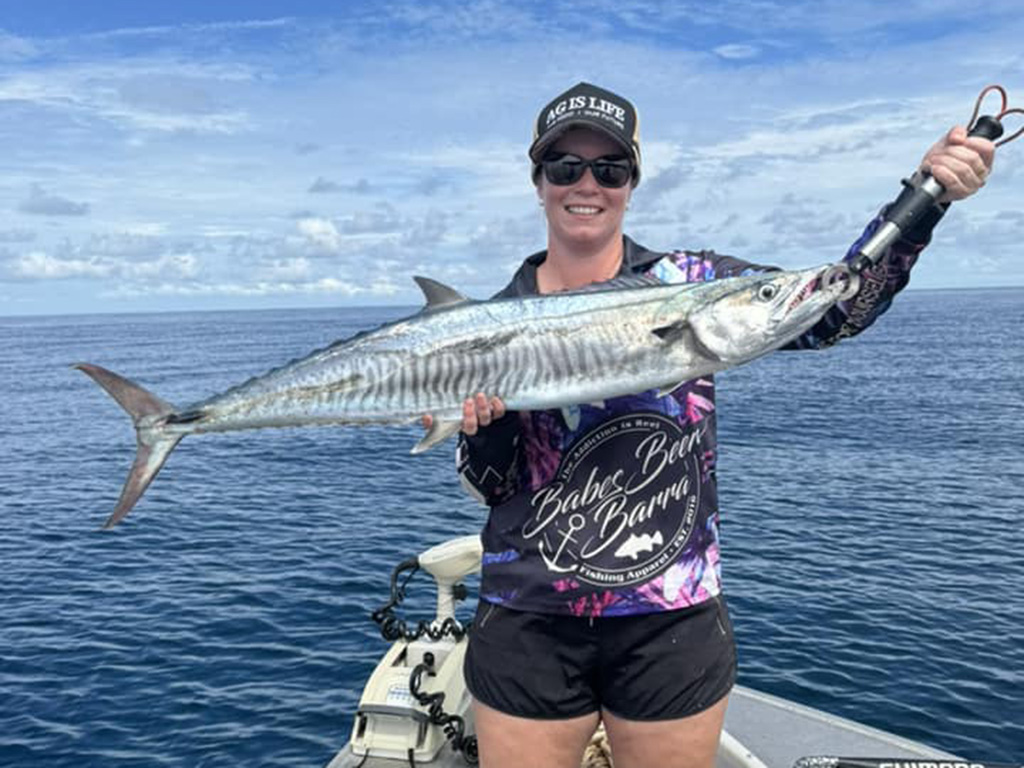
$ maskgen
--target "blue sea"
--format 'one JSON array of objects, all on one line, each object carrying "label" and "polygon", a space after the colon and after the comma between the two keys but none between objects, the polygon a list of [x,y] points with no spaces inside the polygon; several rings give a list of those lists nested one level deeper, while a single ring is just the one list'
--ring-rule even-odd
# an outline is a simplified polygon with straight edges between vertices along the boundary
[{"label": "blue sea", "polygon": [[[135,448],[129,420],[101,390],[69,364],[92,361],[138,381],[172,403],[188,404],[327,343],[409,313],[409,308],[348,309],[0,318],[0,766],[319,766],[346,742],[362,685],[386,646],[368,615],[387,599],[389,573],[397,562],[451,537],[477,532],[485,511],[462,493],[454,477],[452,443],[420,456],[409,456],[418,428],[319,428],[199,436],[183,442],[134,512],[112,532],[98,531],[115,502]],[[724,575],[740,646],[741,683],[976,759],[1024,761],[1024,289],[906,292],[875,328],[826,352],[779,353],[719,377],[720,463]],[[422,573],[411,583],[408,618],[430,618],[434,591]]]}]

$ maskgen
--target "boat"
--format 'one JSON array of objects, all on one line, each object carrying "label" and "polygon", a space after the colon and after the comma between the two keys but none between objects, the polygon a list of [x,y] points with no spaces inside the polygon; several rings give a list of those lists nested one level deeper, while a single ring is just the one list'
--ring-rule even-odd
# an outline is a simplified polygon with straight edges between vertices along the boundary
[{"label": "boat", "polygon": [[[468,640],[466,629],[455,618],[455,601],[467,595],[461,580],[480,569],[482,547],[479,536],[473,535],[449,540],[397,565],[391,576],[391,600],[372,615],[391,645],[366,683],[354,717],[351,738],[332,759],[326,768],[395,768],[414,766],[437,768],[464,768],[477,762],[470,697],[462,677],[462,664]],[[738,685],[731,693],[715,768],[986,768],[917,742],[781,698]],[[432,575],[437,585],[437,608],[434,620],[410,629],[393,610],[403,601],[405,584],[418,568]],[[583,765],[594,768],[614,765],[601,727],[586,750]]]}]

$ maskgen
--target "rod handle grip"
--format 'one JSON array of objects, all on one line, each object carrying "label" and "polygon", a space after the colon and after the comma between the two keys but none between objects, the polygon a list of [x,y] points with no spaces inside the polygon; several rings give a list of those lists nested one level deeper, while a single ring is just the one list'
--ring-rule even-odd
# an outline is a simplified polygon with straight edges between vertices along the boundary
[{"label": "rod handle grip", "polygon": [[977,119],[974,125],[968,133],[968,137],[979,137],[994,141],[1002,136],[1004,131],[1002,124],[997,118],[991,116],[983,115]]}]

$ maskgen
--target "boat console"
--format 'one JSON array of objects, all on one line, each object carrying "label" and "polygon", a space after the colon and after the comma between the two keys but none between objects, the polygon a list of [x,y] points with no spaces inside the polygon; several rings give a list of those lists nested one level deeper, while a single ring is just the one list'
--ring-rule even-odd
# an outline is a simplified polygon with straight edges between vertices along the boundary
[{"label": "boat console", "polygon": [[[463,680],[462,667],[467,641],[467,629],[455,618],[455,600],[466,595],[460,580],[480,569],[482,545],[478,534],[447,541],[422,553],[414,560],[400,564],[392,578],[392,601],[374,615],[386,637],[394,642],[368,680],[359,702],[349,748],[338,755],[328,768],[360,765],[360,760],[382,759],[381,765],[407,764],[448,765],[447,760],[436,762],[443,753],[462,753],[457,764],[476,763],[475,738],[467,734],[470,699]],[[437,606],[434,620],[410,631],[392,610],[404,598],[403,587],[398,585],[398,573],[423,569],[433,576],[437,589]]]}]

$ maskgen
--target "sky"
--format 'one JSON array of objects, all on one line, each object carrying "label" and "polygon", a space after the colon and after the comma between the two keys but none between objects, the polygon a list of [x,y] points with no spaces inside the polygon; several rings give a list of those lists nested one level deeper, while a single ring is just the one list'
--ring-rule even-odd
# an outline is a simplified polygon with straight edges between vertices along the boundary
[{"label": "sky", "polygon": [[[947,0],[692,1],[550,0],[380,0],[376,2],[198,2],[0,0],[0,315],[419,304],[412,275],[426,275],[481,299],[502,287],[525,256],[544,247],[545,229],[525,154],[539,107],[578,81],[592,82],[629,98],[639,109],[644,174],[626,217],[625,232],[653,250],[708,249],[790,269],[837,261],[880,206],[894,198],[929,146],[954,124],[967,122],[979,91],[990,82],[1006,86],[1012,106],[1024,106],[1024,17],[1016,0],[972,4]],[[952,207],[912,275],[912,288],[1024,286],[1024,140],[998,150],[995,171],[981,193]],[[993,95],[983,112],[999,109]]]}]

